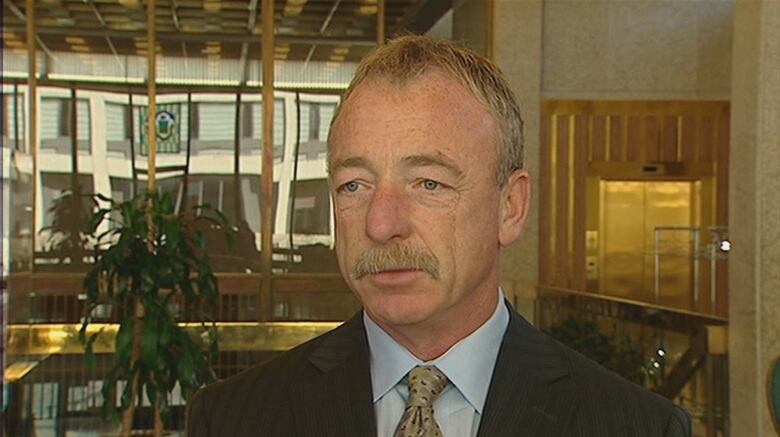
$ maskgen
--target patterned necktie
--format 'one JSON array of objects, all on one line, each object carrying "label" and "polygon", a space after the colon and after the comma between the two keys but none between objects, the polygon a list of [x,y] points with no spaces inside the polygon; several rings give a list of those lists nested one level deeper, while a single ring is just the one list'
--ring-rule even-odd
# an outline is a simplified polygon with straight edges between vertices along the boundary
[{"label": "patterned necktie", "polygon": [[442,392],[449,382],[447,378],[440,370],[433,366],[417,366],[409,372],[407,383],[409,387],[409,395],[406,408],[393,437],[442,437],[442,433],[434,418],[433,402]]}]

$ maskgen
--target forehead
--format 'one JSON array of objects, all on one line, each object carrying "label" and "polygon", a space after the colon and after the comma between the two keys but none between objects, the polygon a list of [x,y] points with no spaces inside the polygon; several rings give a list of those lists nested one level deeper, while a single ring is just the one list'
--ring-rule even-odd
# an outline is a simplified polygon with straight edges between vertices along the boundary
[{"label": "forehead", "polygon": [[497,128],[493,115],[460,82],[446,73],[434,70],[404,83],[396,83],[384,78],[372,78],[358,85],[340,109],[338,117],[334,123],[329,143],[331,158],[345,154],[384,155],[389,158],[396,152],[418,153],[422,151],[448,155],[470,153],[490,154],[494,157]]}]

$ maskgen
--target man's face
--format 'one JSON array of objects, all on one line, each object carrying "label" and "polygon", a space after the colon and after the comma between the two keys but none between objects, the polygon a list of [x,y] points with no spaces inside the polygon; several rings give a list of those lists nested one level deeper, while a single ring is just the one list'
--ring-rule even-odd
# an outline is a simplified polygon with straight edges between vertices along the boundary
[{"label": "man's face", "polygon": [[342,274],[374,321],[385,328],[397,329],[406,326],[450,326],[469,318],[470,311],[491,302],[494,307],[498,288],[500,207],[502,192],[496,182],[496,141],[497,125],[494,119],[460,83],[441,72],[433,71],[399,87],[379,78],[361,84],[341,109],[330,139],[330,183],[335,206],[337,254]]}]

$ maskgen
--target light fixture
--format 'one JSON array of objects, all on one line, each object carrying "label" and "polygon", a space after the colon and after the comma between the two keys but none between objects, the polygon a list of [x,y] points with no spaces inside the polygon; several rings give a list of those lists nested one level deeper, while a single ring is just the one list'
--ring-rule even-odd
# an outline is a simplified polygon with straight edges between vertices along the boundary
[{"label": "light fixture", "polygon": [[283,9],[283,15],[287,17],[299,15],[302,11],[303,7],[302,5],[298,5],[286,4]]},{"label": "light fixture", "polygon": [[123,6],[129,8],[135,9],[139,7],[140,5],[140,1],[138,0],[118,0],[118,3]]},{"label": "light fixture", "polygon": [[719,247],[722,252],[728,252],[731,250],[731,246],[732,246],[730,241],[726,239],[720,241]]},{"label": "light fixture", "polygon": [[222,8],[221,3],[219,0],[207,0],[203,2],[203,9],[205,12],[212,13],[216,13],[220,12]]},{"label": "light fixture", "polygon": [[363,15],[374,15],[377,13],[378,7],[375,5],[360,5],[357,10],[358,14]]}]

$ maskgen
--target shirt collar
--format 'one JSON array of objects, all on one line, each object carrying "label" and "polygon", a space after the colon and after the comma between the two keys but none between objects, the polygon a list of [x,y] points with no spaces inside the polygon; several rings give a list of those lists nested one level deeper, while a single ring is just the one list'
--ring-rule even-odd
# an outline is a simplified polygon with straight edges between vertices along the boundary
[{"label": "shirt collar", "polygon": [[487,395],[500,346],[509,321],[509,313],[504,302],[503,292],[499,289],[498,303],[492,316],[481,326],[471,334],[458,342],[437,359],[427,362],[419,360],[377,325],[364,310],[363,315],[369,346],[372,386],[374,404],[400,382],[403,377],[414,367],[421,364],[437,366],[450,380],[477,412],[481,414]]}]

